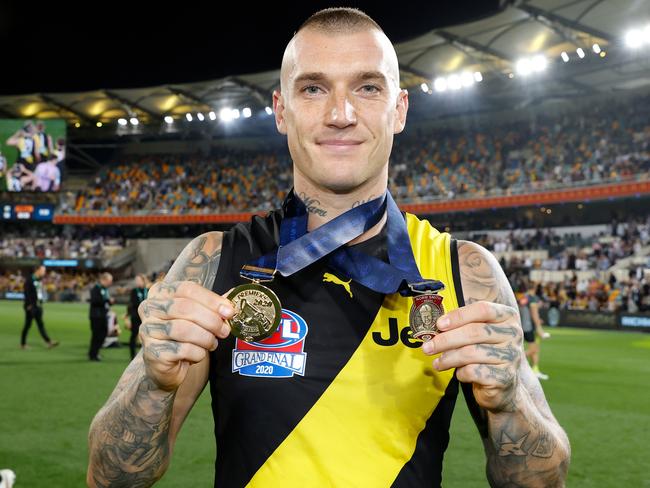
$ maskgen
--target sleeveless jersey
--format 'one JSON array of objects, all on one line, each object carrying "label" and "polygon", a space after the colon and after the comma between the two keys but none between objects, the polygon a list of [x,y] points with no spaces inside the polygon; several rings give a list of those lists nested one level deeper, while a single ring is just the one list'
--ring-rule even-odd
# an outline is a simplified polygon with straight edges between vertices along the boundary
[{"label": "sleeveless jersey", "polygon": [[[408,321],[412,299],[398,294],[383,295],[354,282],[329,267],[325,257],[289,277],[276,276],[268,285],[278,296],[283,308],[282,322],[273,336],[252,345],[230,336],[211,353],[209,377],[217,447],[215,486],[222,487],[339,487],[440,486],[443,455],[449,440],[449,426],[459,386],[453,371],[439,372],[432,367],[433,357],[427,356],[420,350],[421,342],[410,339]],[[463,305],[456,242],[448,233],[441,233],[426,221],[406,212],[405,219],[416,262],[422,276],[443,281],[445,288],[441,293],[445,313]],[[282,208],[244,224],[238,224],[223,234],[221,259],[213,290],[220,294],[245,281],[238,274],[245,262],[278,248]],[[381,233],[354,246],[363,252],[387,261],[386,225]]]}]

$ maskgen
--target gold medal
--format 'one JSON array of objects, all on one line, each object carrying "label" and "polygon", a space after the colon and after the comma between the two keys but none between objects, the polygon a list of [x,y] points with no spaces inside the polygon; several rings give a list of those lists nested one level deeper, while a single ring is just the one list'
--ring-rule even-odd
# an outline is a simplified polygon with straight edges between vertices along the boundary
[{"label": "gold medal", "polygon": [[277,296],[272,290],[258,282],[254,282],[237,286],[229,293],[228,297],[237,307],[238,313],[228,321],[234,336],[247,342],[257,342],[270,336],[277,330],[282,315],[280,302]]},{"label": "gold medal", "polygon": [[440,332],[436,325],[437,319],[444,314],[442,303],[443,297],[436,293],[430,292],[426,292],[413,297],[413,303],[409,315],[409,324],[412,331],[412,338],[419,339],[425,342],[431,340],[434,336]]}]

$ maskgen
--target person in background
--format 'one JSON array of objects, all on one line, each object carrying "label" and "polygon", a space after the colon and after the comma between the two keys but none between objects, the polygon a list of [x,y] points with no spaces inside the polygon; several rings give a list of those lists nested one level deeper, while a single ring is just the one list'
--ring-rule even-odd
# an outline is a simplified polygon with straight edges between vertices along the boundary
[{"label": "person in background", "polygon": [[60,342],[51,340],[46,331],[43,321],[43,292],[41,280],[45,275],[47,268],[43,265],[39,265],[30,276],[25,279],[24,286],[24,301],[25,321],[21,336],[21,349],[28,349],[26,342],[28,332],[34,319],[35,319],[40,333],[49,348],[57,346]]},{"label": "person in background", "polygon": [[533,373],[541,380],[548,380],[549,376],[541,372],[539,367],[540,347],[538,336],[542,339],[547,339],[551,335],[543,330],[542,323],[539,313],[539,309],[541,302],[539,297],[536,293],[537,290],[534,282],[529,282],[528,286],[518,300],[518,305],[524,337],[524,342],[527,344],[526,355],[530,362]]},{"label": "person in background", "polygon": [[89,353],[89,359],[92,361],[100,361],[99,351],[107,335],[108,329],[108,313],[111,305],[115,301],[110,296],[108,288],[113,283],[113,278],[110,273],[105,272],[100,275],[99,280],[92,289],[90,295],[90,311],[89,315],[91,326],[91,337]]},{"label": "person in background", "polygon": [[126,328],[131,330],[129,346],[132,360],[135,357],[136,353],[136,341],[138,337],[141,319],[138,313],[138,307],[147,297],[148,290],[145,274],[138,274],[135,278],[135,288],[132,289],[130,295],[129,303],[127,307],[127,312],[124,317],[125,318]]}]

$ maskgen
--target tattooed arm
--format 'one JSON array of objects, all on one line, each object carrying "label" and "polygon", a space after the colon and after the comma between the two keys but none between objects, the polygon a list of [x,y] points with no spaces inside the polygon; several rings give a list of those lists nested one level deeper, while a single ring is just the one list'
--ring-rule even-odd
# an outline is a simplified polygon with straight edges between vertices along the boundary
[{"label": "tattooed arm", "polygon": [[89,463],[86,483],[91,487],[149,487],[163,475],[168,466],[175,439],[184,419],[207,383],[209,352],[217,348],[217,337],[224,338],[231,332],[223,319],[232,316],[232,306],[227,299],[210,291],[218,269],[222,237],[220,232],[211,232],[196,238],[183,250],[162,282],[156,283],[140,306],[139,311],[143,321],[139,331],[143,348],[127,368],[107,402],[94,418],[89,431]]},{"label": "tattooed arm", "polygon": [[480,245],[467,241],[458,241],[459,268],[465,305],[439,318],[437,324],[442,333],[422,346],[426,354],[443,354],[434,361],[434,367],[440,370],[456,368],[456,375],[461,382],[470,384],[477,409],[473,414],[482,437],[487,459],[487,477],[492,487],[555,487],[564,486],[570,455],[570,448],[568,438],[551,412],[540,384],[525,359],[522,342],[522,332],[516,300],[507,279],[496,258]]}]

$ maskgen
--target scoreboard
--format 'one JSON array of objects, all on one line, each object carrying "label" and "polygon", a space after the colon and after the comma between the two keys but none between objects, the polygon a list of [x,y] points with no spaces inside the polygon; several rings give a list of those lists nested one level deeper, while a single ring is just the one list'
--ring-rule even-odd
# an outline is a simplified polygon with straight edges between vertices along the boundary
[{"label": "scoreboard", "polygon": [[54,213],[54,204],[13,204],[5,203],[0,205],[2,212],[0,216],[0,220],[23,220],[46,221],[52,221]]}]

